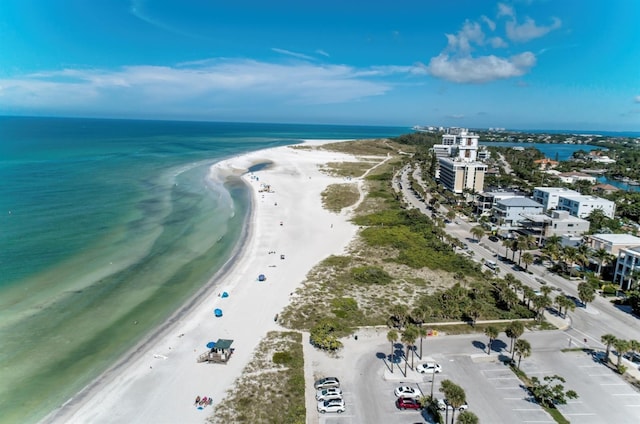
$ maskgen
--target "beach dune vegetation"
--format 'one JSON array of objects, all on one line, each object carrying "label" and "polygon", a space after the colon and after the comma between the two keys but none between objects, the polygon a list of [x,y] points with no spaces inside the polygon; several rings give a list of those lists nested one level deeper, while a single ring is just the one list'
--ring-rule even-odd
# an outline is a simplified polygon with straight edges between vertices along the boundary
[{"label": "beach dune vegetation", "polygon": [[392,277],[383,269],[379,267],[367,265],[353,268],[350,270],[352,276],[355,281],[362,284],[373,285],[387,285],[392,281]]}]

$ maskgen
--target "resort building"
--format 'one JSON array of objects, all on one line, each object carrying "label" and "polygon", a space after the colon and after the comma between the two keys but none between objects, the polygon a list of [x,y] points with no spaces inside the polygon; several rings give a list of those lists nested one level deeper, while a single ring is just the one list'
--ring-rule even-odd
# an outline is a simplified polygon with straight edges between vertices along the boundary
[{"label": "resort building", "polygon": [[557,208],[560,196],[575,195],[581,195],[577,191],[565,188],[555,187],[535,187],[532,198],[537,202],[543,205],[545,211]]},{"label": "resort building", "polygon": [[475,204],[476,213],[480,215],[490,215],[492,210],[494,206],[497,201],[509,198],[516,197],[524,197],[524,193],[512,191],[493,191],[489,192],[483,192],[479,194],[476,199]]},{"label": "resort building", "polygon": [[521,226],[520,221],[525,220],[524,215],[535,215],[543,213],[543,205],[527,197],[513,197],[497,201],[492,210],[492,221],[501,226],[513,227],[517,227]]},{"label": "resort building", "polygon": [[570,184],[574,184],[579,181],[586,181],[592,184],[596,184],[596,178],[595,176],[580,172],[577,172],[567,172],[558,174],[558,178],[564,183]]},{"label": "resort building", "polygon": [[640,246],[640,237],[627,234],[595,234],[587,236],[587,245],[594,250],[605,249],[609,254],[618,255],[619,251],[621,250]]},{"label": "resort building", "polygon": [[634,283],[637,283],[639,277],[636,273],[640,273],[640,246],[631,248],[621,249],[619,252],[615,267],[613,282],[615,283],[619,283],[622,290],[629,290]]},{"label": "resort building", "polygon": [[522,228],[521,232],[534,237],[540,246],[547,237],[554,236],[560,236],[569,239],[579,239],[584,233],[588,232],[590,225],[589,221],[571,215],[565,211],[551,211],[550,215],[544,214],[523,214],[522,219],[520,222]]},{"label": "resort building", "polygon": [[592,189],[593,192],[601,194],[610,194],[614,192],[619,191],[620,189],[610,184],[596,184]]},{"label": "resort building", "polygon": [[538,166],[540,170],[545,170],[554,168],[558,166],[559,162],[546,158],[542,158],[544,159],[535,160],[534,163]]},{"label": "resort building", "polygon": [[557,210],[566,210],[572,215],[582,218],[585,218],[589,216],[593,210],[600,209],[607,218],[614,218],[616,209],[615,202],[595,196],[579,195],[573,195],[571,196],[560,196],[558,201]]},{"label": "resort building", "polygon": [[[470,132],[464,128],[447,128],[442,137],[442,143],[433,146],[433,151],[438,159],[438,168],[436,172],[436,179],[446,187],[447,189],[456,193],[461,193],[465,190],[470,190],[476,192],[482,191],[484,184],[484,176],[487,169],[487,165],[478,161],[478,148],[479,135]],[[488,157],[484,153],[482,157]]]}]

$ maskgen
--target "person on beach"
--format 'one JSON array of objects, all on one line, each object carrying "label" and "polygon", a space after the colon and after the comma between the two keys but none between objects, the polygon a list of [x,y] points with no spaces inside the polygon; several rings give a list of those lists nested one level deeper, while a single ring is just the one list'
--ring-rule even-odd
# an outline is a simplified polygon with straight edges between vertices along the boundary
[{"label": "person on beach", "polygon": [[198,395],[195,400],[195,401],[194,405],[198,405],[199,404],[201,399],[199,395]]}]

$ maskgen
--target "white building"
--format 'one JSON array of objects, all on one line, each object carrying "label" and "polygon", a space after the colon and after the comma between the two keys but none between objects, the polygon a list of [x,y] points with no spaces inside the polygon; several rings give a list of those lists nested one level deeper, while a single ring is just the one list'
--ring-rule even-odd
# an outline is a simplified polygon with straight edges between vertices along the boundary
[{"label": "white building", "polygon": [[478,192],[482,191],[484,184],[484,176],[488,166],[478,160],[478,147],[479,136],[470,132],[464,128],[447,128],[442,137],[442,143],[433,146],[433,151],[438,159],[438,169],[436,173],[436,177],[447,189],[456,193],[461,193],[466,189]]},{"label": "white building", "polygon": [[595,234],[587,236],[587,245],[594,250],[604,249],[608,253],[617,256],[620,250],[640,246],[640,238],[629,234]]},{"label": "white building", "polygon": [[565,188],[555,187],[535,187],[532,198],[537,202],[542,204],[545,211],[557,208],[560,196],[573,195],[581,195],[577,191]]},{"label": "white building", "polygon": [[490,214],[494,206],[497,201],[513,197],[524,197],[524,193],[517,192],[513,191],[494,191],[492,192],[483,192],[478,195],[475,204],[477,214]]},{"label": "white building", "polygon": [[572,171],[574,172],[570,172],[560,173],[557,176],[563,183],[574,184],[579,181],[586,181],[592,184],[596,184],[596,177],[585,173]]},{"label": "white building", "polygon": [[622,290],[630,290],[633,282],[637,282],[632,278],[635,270],[636,271],[640,272],[640,246],[630,248],[622,249],[619,251],[616,263],[613,281],[615,283],[619,283]]},{"label": "white building", "polygon": [[572,215],[582,218],[585,218],[589,216],[593,210],[599,209],[609,218],[614,218],[616,207],[615,202],[595,196],[581,195],[572,195],[570,196],[560,196],[557,207],[558,210],[566,210]]},{"label": "white building", "polygon": [[529,235],[533,236],[540,245],[547,237],[554,236],[560,236],[569,239],[573,239],[578,238],[589,231],[590,224],[587,220],[570,215],[567,211],[552,211],[550,215],[544,214],[523,214],[523,218],[520,222],[524,232]]},{"label": "white building", "polygon": [[516,227],[521,225],[520,221],[526,220],[525,215],[535,215],[543,213],[543,205],[527,197],[513,197],[497,201],[492,210],[492,220],[502,226]]}]

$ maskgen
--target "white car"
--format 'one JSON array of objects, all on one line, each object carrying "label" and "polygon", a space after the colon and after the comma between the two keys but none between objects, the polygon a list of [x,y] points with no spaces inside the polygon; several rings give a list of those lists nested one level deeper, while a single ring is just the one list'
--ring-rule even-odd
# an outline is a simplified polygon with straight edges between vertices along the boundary
[{"label": "white car", "polygon": [[318,390],[316,394],[316,400],[321,401],[338,398],[342,398],[342,391],[340,388],[332,387],[333,388],[329,388]]},{"label": "white car", "polygon": [[330,399],[332,400],[319,401],[317,407],[318,412],[323,413],[330,412],[334,412],[341,413],[345,411],[345,404],[343,399]]},{"label": "white car", "polygon": [[[437,403],[438,405],[438,409],[442,411],[446,410],[447,409],[453,409],[453,408],[448,402],[446,399],[438,399]],[[468,405],[465,401],[465,403],[457,408],[457,410],[462,411],[466,410],[468,409]]]},{"label": "white car", "polygon": [[397,397],[412,398],[416,398],[422,396],[422,393],[416,388],[408,386],[399,386],[401,387],[397,387],[394,391],[395,396]]},{"label": "white car", "polygon": [[317,380],[314,384],[314,388],[317,389],[321,389],[333,387],[339,387],[340,385],[339,379],[335,377],[327,377]]},{"label": "white car", "polygon": [[428,373],[430,374],[437,373],[441,372],[441,366],[438,364],[434,362],[427,362],[417,366],[417,368],[418,372],[423,373]]}]

